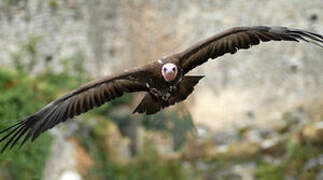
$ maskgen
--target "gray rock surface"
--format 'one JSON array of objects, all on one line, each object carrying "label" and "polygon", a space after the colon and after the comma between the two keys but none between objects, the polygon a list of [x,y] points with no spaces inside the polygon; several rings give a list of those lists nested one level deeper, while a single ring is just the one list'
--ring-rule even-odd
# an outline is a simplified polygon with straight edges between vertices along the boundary
[{"label": "gray rock surface", "polygon": [[[184,49],[197,41],[233,26],[254,25],[278,25],[301,28],[323,34],[322,28],[323,24],[323,2],[319,0],[313,0],[306,2],[301,0],[287,1],[274,0],[270,1],[263,0],[247,2],[241,0],[219,1],[212,0],[206,1],[157,1],[153,0],[145,1],[138,0],[134,1],[91,1],[79,0],[57,1],[54,5],[49,1],[32,0],[18,2],[9,7],[6,2],[0,3],[0,60],[2,65],[10,66],[10,55],[19,49],[19,44],[28,40],[32,36],[41,36],[42,40],[37,47],[39,58],[44,58],[48,55],[52,55],[54,60],[51,65],[57,72],[62,68],[56,63],[80,50],[84,53],[87,70],[98,76],[115,72],[125,68],[130,68],[134,65],[144,63],[164,55],[176,52]],[[219,129],[230,129],[236,122],[249,120],[246,114],[250,112],[255,116],[253,123],[261,126],[266,125],[271,129],[281,118],[282,112],[288,108],[304,104],[310,98],[322,97],[323,77],[322,71],[323,65],[323,53],[321,49],[308,44],[284,43],[273,42],[264,44],[247,51],[238,52],[235,56],[227,55],[198,68],[194,72],[208,75],[199,85],[193,96],[189,98],[187,102],[191,110],[196,123],[207,124],[214,130]]]},{"label": "gray rock surface", "polygon": [[[267,25],[276,26],[286,26],[304,29],[323,34],[323,0],[306,1],[302,0],[260,0],[254,1],[232,0],[197,0],[185,1],[131,0],[127,1],[111,0],[107,1],[99,0],[67,0],[63,1],[43,0],[31,0],[27,1],[12,1],[12,5],[8,5],[8,1],[0,1],[0,66],[13,66],[12,56],[22,45],[33,37],[41,37],[36,47],[38,59],[44,59],[49,56],[53,57],[50,67],[56,71],[61,71],[60,61],[81,51],[85,57],[86,70],[96,76],[113,73],[123,69],[132,67],[184,49],[196,42],[225,29],[235,26]],[[285,42],[273,42],[263,44],[248,50],[241,51],[233,56],[227,55],[196,69],[193,73],[202,73],[208,75],[200,83],[193,94],[185,102],[192,115],[196,124],[207,127],[207,131],[201,128],[199,132],[212,132],[215,136],[212,140],[223,147],[221,151],[226,151],[227,147],[226,143],[237,141],[236,129],[247,129],[246,138],[253,142],[261,141],[261,133],[286,126],[281,120],[285,118],[283,113],[297,107],[302,107],[304,111],[291,114],[292,119],[287,119],[286,123],[300,123],[295,117],[307,121],[312,121],[314,116],[312,112],[319,112],[323,106],[323,50],[310,44]],[[60,138],[56,139],[51,156],[64,158],[70,156],[73,151],[72,146]],[[232,169],[241,178],[250,179],[250,174],[245,172],[254,170],[254,164],[248,165],[237,165]],[[45,176],[49,170],[62,174],[64,167],[53,171],[50,159],[46,167]],[[275,142],[270,139],[263,142],[263,148],[277,147]],[[72,159],[70,164],[64,164],[69,167],[75,167]],[[35,73],[42,70],[40,64]],[[251,125],[253,130],[248,131]],[[206,137],[210,135],[203,133]],[[70,171],[74,169],[65,168]],[[64,152],[59,151],[64,148]]]}]

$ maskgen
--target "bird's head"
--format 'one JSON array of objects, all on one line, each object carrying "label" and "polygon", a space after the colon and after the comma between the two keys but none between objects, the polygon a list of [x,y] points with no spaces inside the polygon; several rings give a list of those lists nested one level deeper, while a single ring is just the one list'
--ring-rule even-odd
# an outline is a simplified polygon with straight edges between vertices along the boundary
[{"label": "bird's head", "polygon": [[177,75],[178,70],[176,65],[172,63],[167,63],[163,65],[161,69],[161,73],[164,79],[168,82],[174,81]]}]

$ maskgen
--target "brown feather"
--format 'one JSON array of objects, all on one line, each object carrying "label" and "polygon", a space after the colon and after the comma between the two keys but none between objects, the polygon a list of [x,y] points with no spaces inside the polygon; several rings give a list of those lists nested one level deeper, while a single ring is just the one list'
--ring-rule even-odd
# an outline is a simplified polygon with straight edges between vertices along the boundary
[{"label": "brown feather", "polygon": [[[10,127],[0,131],[0,134],[7,133],[0,139],[0,143],[8,140],[2,149],[3,152],[7,147],[13,147],[23,137],[20,147],[31,138],[32,141],[45,131],[66,120],[103,104],[126,93],[141,91],[148,91],[147,84],[159,90],[165,90],[165,88],[169,88],[169,84],[164,82],[164,80],[160,73],[161,63],[155,62],[143,66],[123,73],[105,77],[99,80],[93,81],[86,84],[47,105],[38,112],[27,117]],[[180,76],[177,76],[177,80],[183,78],[177,85],[177,90],[171,94],[168,101],[164,101],[148,93],[137,107],[134,112],[153,114],[164,108],[186,99],[192,92],[195,86],[203,76],[182,76],[197,66],[205,63],[208,59],[218,57],[228,53],[234,54],[240,49],[247,49],[262,42],[271,41],[300,41],[311,42],[323,48],[323,39],[322,35],[306,31],[281,27],[272,27],[259,26],[255,27],[236,27],[215,35],[194,45],[183,52],[169,56],[162,60],[173,63],[178,67]]]},{"label": "brown feather", "polygon": [[235,54],[239,49],[249,49],[252,45],[256,45],[261,42],[274,41],[294,41],[298,42],[300,40],[313,43],[323,48],[323,39],[322,35],[302,30],[291,29],[284,27],[275,27],[257,26],[255,27],[237,27],[229,29],[204,40],[196,44],[184,51],[176,55],[180,57],[179,60],[182,64],[183,70],[183,74],[185,74],[194,68],[206,62],[210,58],[215,58],[223,55],[227,53]]},{"label": "brown feather", "polygon": [[[32,142],[43,132],[68,119],[85,112],[93,108],[101,105],[108,101],[120,96],[126,92],[146,91],[145,81],[138,81],[137,79],[141,80],[145,77],[141,76],[140,72],[137,68],[136,71],[124,73],[116,76],[109,76],[97,81],[94,81],[82,86],[66,95],[52,102],[36,113],[27,117],[18,123],[4,130],[0,131],[0,134],[7,132],[5,136],[0,139],[0,143],[7,139],[9,139],[2,149],[2,153],[8,146],[12,147],[26,134],[27,134],[21,144],[22,145],[31,137]],[[137,78],[127,78],[131,76]]]},{"label": "brown feather", "polygon": [[162,108],[161,102],[157,99],[153,97],[154,96],[149,93],[147,93],[139,104],[135,109],[133,112],[134,113],[138,112],[139,113],[146,113],[148,115],[153,114],[161,110]]},{"label": "brown feather", "polygon": [[184,100],[191,94],[194,89],[194,86],[205,76],[184,76],[177,86],[177,90],[174,94],[170,96],[167,102],[164,101],[160,99],[155,98],[154,96],[149,93],[146,94],[140,103],[135,109],[133,113],[139,112],[137,113],[145,113],[148,115],[156,113],[162,109],[175,104]]}]

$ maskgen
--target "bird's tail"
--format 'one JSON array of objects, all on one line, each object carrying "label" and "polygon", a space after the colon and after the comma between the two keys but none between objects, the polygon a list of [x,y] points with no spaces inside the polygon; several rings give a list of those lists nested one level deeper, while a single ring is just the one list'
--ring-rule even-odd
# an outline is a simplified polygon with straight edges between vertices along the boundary
[{"label": "bird's tail", "polygon": [[134,113],[138,112],[139,113],[144,113],[149,114],[147,115],[153,114],[161,110],[159,109],[162,109],[162,105],[161,102],[160,102],[149,93],[147,93],[144,97],[140,103],[135,109],[133,112]]},{"label": "bird's tail", "polygon": [[205,76],[201,75],[197,75],[193,76],[194,75],[187,75],[189,76],[184,76],[181,82],[177,85],[177,89],[175,93],[174,93],[169,97],[167,101],[163,101],[154,97],[154,96],[149,93],[146,94],[143,99],[133,112],[134,113],[138,112],[139,113],[145,113],[149,115],[157,112],[166,107],[173,105],[178,102],[180,102],[184,100],[193,92],[194,88],[194,86]]}]

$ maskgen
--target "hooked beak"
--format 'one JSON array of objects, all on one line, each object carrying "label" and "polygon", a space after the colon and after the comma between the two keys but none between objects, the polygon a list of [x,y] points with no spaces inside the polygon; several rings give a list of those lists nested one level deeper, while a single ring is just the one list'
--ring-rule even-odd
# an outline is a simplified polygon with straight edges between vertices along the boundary
[{"label": "hooked beak", "polygon": [[170,70],[165,73],[165,77],[167,81],[173,81],[176,77],[176,73],[174,71]]}]

